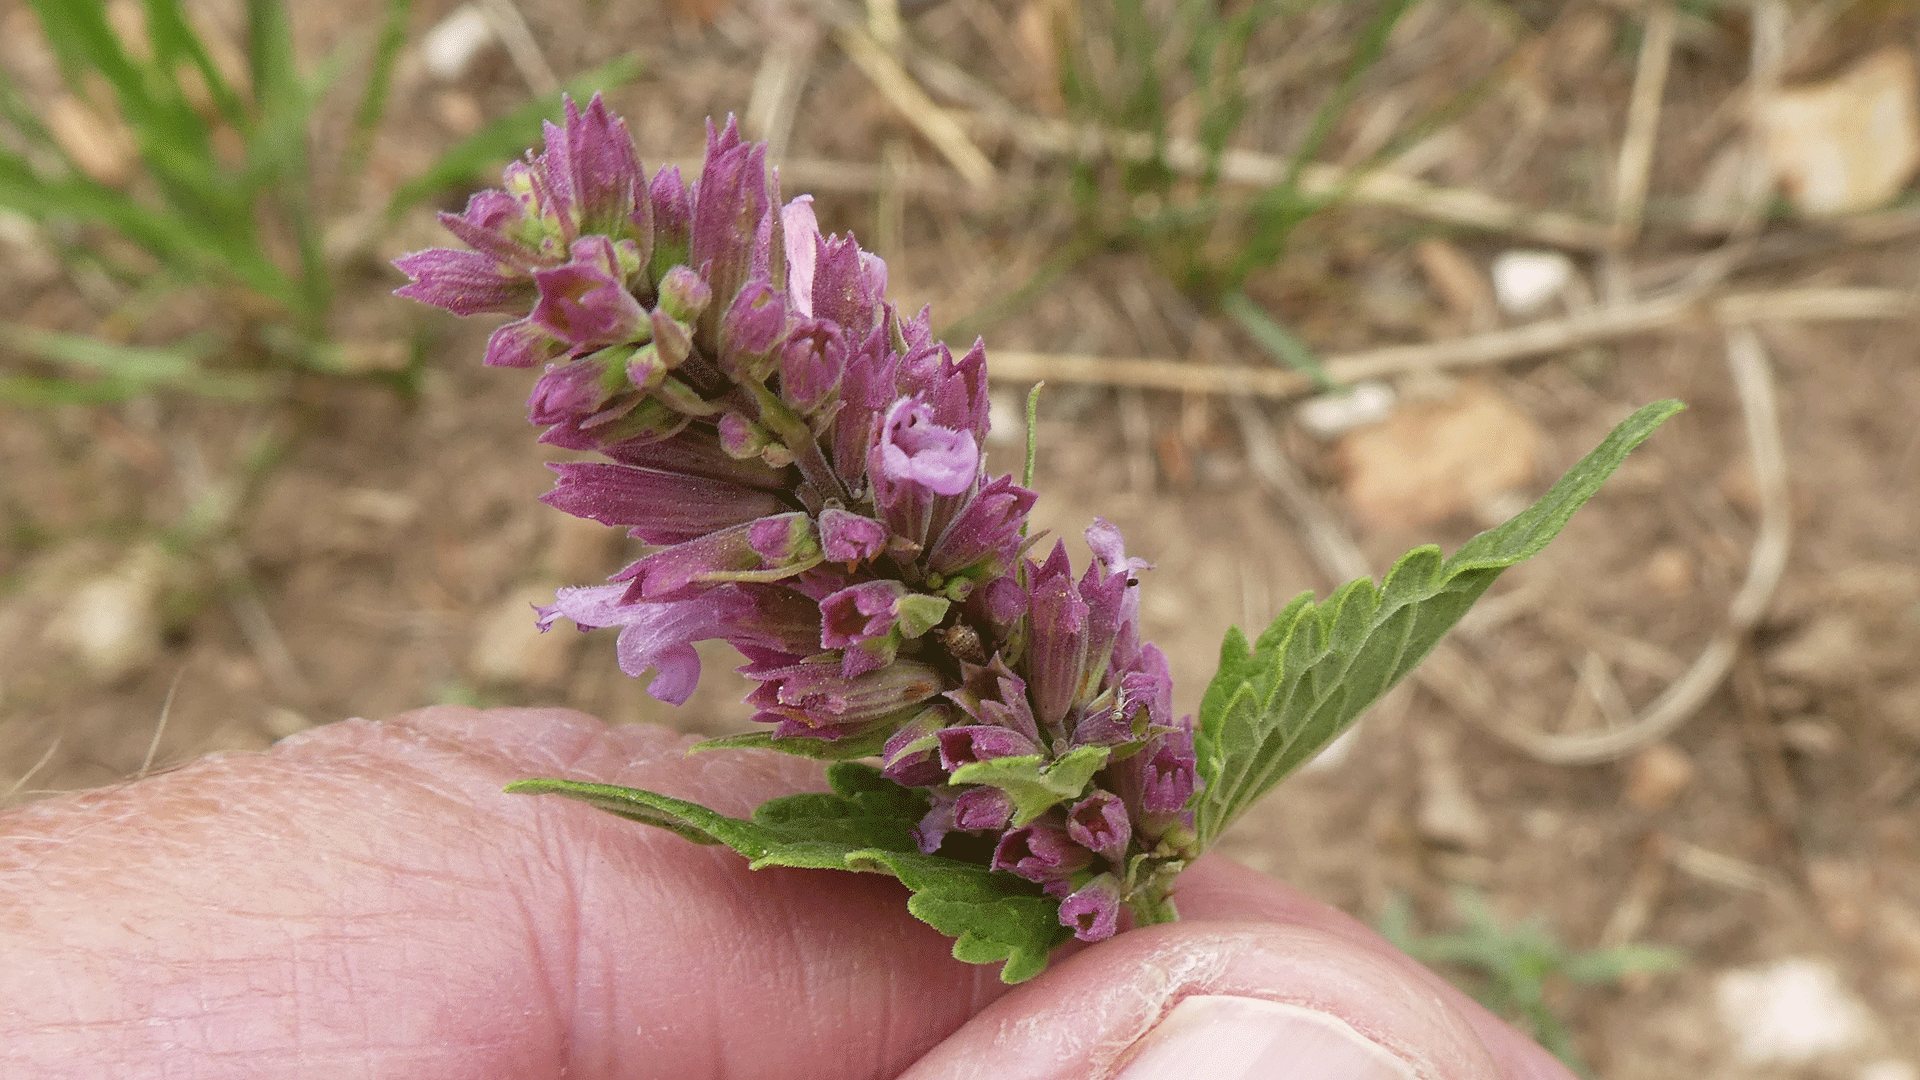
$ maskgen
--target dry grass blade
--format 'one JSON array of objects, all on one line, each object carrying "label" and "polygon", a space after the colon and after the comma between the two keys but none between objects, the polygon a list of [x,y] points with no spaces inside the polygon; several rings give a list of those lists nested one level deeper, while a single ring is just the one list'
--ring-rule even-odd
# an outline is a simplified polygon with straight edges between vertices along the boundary
[{"label": "dry grass blade", "polygon": [[976,191],[990,190],[995,184],[996,173],[991,161],[972,141],[958,122],[944,109],[934,103],[898,62],[865,32],[852,26],[841,26],[834,30],[835,41],[889,103],[932,144]]},{"label": "dry grass blade", "polygon": [[14,798],[23,791],[32,778],[36,775],[53,759],[61,744],[61,738],[57,735],[50,743],[39,759],[14,782],[0,797],[0,808],[9,805]]},{"label": "dry grass blade", "polygon": [[[1300,193],[1311,198],[1336,196],[1349,203],[1387,208],[1445,223],[1524,237],[1542,243],[1585,250],[1605,249],[1611,236],[1608,226],[1565,213],[1531,210],[1477,191],[1437,186],[1399,173],[1379,169],[1358,174],[1328,164],[1309,164],[1298,173]],[[1130,161],[1150,161],[1154,155],[1153,138],[1146,133],[1110,131],[1024,116],[1006,117],[974,112],[968,119],[976,127],[1009,137],[1027,153],[1088,158],[1107,156]],[[1291,172],[1291,162],[1279,156],[1230,148],[1220,156],[1220,177],[1229,183],[1264,188],[1286,181]],[[1193,140],[1174,138],[1166,142],[1162,159],[1169,168],[1186,175],[1201,176],[1208,170],[1208,152]]]},{"label": "dry grass blade", "polygon": [[1630,100],[1625,132],[1615,174],[1614,218],[1611,238],[1613,246],[1621,249],[1631,244],[1641,229],[1655,143],[1677,25],[1677,14],[1672,3],[1656,3],[1648,12]]},{"label": "dry grass blade", "polygon": [[168,722],[177,691],[186,669],[182,666],[171,681],[152,735],[140,767],[135,775],[135,779],[144,778],[150,770]]},{"label": "dry grass blade", "polygon": [[482,0],[481,9],[490,26],[529,88],[538,97],[550,97],[558,92],[560,83],[536,37],[513,0]]},{"label": "dry grass blade", "polygon": [[[1671,326],[1706,313],[1725,323],[1739,325],[1768,320],[1807,321],[1910,318],[1920,313],[1920,300],[1908,291],[1864,288],[1806,288],[1751,292],[1709,300],[1696,293],[1670,295],[1449,341],[1388,347],[1323,357],[1323,367],[1336,383],[1350,383],[1412,372],[1489,365],[1602,343]],[[1266,367],[1191,364],[1180,361],[1002,350],[992,353],[991,376],[1020,383],[1044,380],[1284,399],[1300,397],[1315,391],[1313,381],[1298,373]]]}]

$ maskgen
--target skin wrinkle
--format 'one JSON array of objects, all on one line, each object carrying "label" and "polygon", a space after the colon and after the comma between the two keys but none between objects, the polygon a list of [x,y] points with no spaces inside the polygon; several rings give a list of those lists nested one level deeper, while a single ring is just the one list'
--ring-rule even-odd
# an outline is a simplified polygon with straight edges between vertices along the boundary
[{"label": "skin wrinkle", "polygon": [[[526,925],[530,951],[536,970],[545,972],[545,994],[548,1016],[573,1018],[571,1026],[561,1031],[558,1054],[569,1060],[581,1039],[580,1024],[579,977],[585,945],[580,916],[590,901],[582,889],[573,851],[560,835],[549,812],[536,812],[534,818],[541,855],[540,865],[525,868],[529,873],[509,875],[509,886]],[[562,903],[545,910],[556,912],[560,925],[553,931],[554,943],[542,943],[541,920],[534,897],[537,884],[528,874],[538,875],[562,889]]]}]

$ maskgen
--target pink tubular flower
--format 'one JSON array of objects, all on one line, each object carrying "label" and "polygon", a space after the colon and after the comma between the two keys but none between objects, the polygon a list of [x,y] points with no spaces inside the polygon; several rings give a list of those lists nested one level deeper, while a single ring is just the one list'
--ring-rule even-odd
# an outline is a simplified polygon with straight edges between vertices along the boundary
[{"label": "pink tubular flower", "polygon": [[624,123],[598,97],[545,128],[545,150],[507,167],[502,191],[482,192],[441,222],[472,249],[419,251],[395,261],[410,280],[398,293],[461,315],[508,315],[487,342],[487,365],[542,368],[527,405],[544,443],[606,459],[558,463],[549,505],[622,530],[649,547],[606,585],[564,589],[537,615],[542,630],[564,615],[582,628],[618,627],[618,663],[663,701],[687,702],[700,678],[699,642],[724,641],[744,654],[756,721],[772,726],[773,741],[827,740],[855,757],[879,747],[883,778],[922,791],[926,809],[911,834],[922,850],[972,850],[1059,900],[1060,922],[1086,941],[1114,933],[1122,906],[1167,863],[1187,858],[1198,775],[1190,720],[1173,718],[1167,659],[1140,637],[1137,588],[1145,563],[1127,556],[1118,530],[1101,520],[1085,532],[1094,561],[1076,578],[1063,545],[1036,557],[1027,529],[1036,496],[1007,475],[988,476],[982,451],[988,427],[986,349],[977,341],[960,357],[933,336],[929,311],[905,316],[886,300],[887,265],[849,236],[822,234],[809,195],[783,205],[762,146],[744,141],[732,120],[707,129],[706,160],[691,180],[670,166],[647,178]]},{"label": "pink tubular flower", "polygon": [[882,419],[882,432],[868,470],[892,483],[914,483],[938,495],[951,496],[960,494],[975,482],[980,464],[980,455],[972,433],[943,427],[934,422],[932,408],[911,398],[901,398]]}]

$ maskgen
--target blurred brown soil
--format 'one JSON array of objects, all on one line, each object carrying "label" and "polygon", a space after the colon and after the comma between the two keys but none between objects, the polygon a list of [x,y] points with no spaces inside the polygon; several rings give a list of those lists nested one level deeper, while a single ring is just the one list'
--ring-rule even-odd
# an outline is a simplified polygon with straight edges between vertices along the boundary
[{"label": "blurred brown soil", "polygon": [[[1685,950],[1684,970],[1600,990],[1556,988],[1586,1056],[1616,1080],[1744,1074],[1713,1011],[1713,981],[1724,970],[1796,955],[1831,961],[1879,1019],[1878,1042],[1804,1074],[1841,1076],[1880,1058],[1919,1062],[1920,915],[1920,389],[1912,320],[1758,322],[1780,403],[1794,538],[1784,577],[1726,680],[1673,735],[1614,762],[1543,764],[1487,730],[1594,730],[1655,699],[1718,631],[1745,572],[1762,501],[1719,326],[1691,316],[1639,334],[1467,371],[1399,376],[1400,425],[1426,415],[1427,434],[1317,439],[1278,401],[1257,401],[1284,452],[1377,573],[1413,544],[1455,545],[1537,494],[1634,405],[1672,395],[1691,406],[1647,444],[1544,555],[1509,574],[1486,603],[1495,613],[1453,639],[1487,697],[1471,708],[1421,682],[1372,711],[1341,758],[1293,778],[1224,841],[1231,854],[1371,920],[1394,893],[1409,894],[1427,926],[1449,926],[1448,888],[1480,888],[1506,919],[1540,915],[1571,945],[1651,941]],[[284,403],[243,405],[165,397],[106,407],[0,410],[0,788],[11,801],[114,781],[211,752],[256,750],[307,726],[443,701],[554,704],[713,734],[744,728],[738,681],[717,649],[693,704],[669,709],[613,667],[611,635],[534,634],[528,604],[622,566],[625,543],[534,502],[550,481],[521,410],[528,379],[477,363],[488,326],[439,318],[392,299],[387,258],[446,241],[424,211],[353,260],[337,318],[341,339],[369,347],[423,334],[431,349],[414,397],[366,380],[303,379]],[[703,118],[748,110],[775,57],[788,64],[792,124],[776,130],[788,195],[818,184],[822,224],[855,232],[885,257],[902,308],[932,303],[938,326],[984,310],[1076,237],[1064,165],[983,122],[967,127],[998,173],[997,191],[977,194],[832,41],[825,15],[772,2],[704,5],[517,0],[550,66],[564,76],[630,49],[646,62],[639,81],[613,93],[648,163],[698,160]],[[1680,20],[1651,159],[1641,237],[1613,255],[1572,247],[1575,289],[1527,319],[1489,308],[1488,265],[1535,239],[1357,203],[1316,216],[1247,291],[1324,353],[1459,337],[1658,291],[1712,258],[1725,234],[1685,225],[1713,157],[1742,135],[1753,27],[1733,10]],[[1291,507],[1258,484],[1235,408],[1222,398],[1056,383],[1040,403],[1039,522],[1071,541],[1097,513],[1122,526],[1131,551],[1156,562],[1142,597],[1147,631],[1172,657],[1182,709],[1195,707],[1226,623],[1258,628],[1294,593],[1336,585]],[[1485,75],[1488,87],[1428,141],[1423,179],[1605,224],[1638,61],[1640,8],[1601,3],[1420,6],[1322,156],[1360,161],[1378,124]],[[1148,256],[1118,247],[1091,256],[983,330],[997,349],[1265,365],[1239,330],[1173,289]],[[414,46],[453,4],[419,2],[393,123],[373,148],[369,205],[473,125],[526,99],[527,79],[497,44],[451,81],[426,74]],[[1920,286],[1914,228],[1894,210],[1872,218],[1882,232],[1772,219],[1735,263],[1725,290]],[[948,0],[908,10],[910,48],[967,73],[1032,119],[1049,117],[1044,64],[1045,0]],[[1282,41],[1256,37],[1251,108],[1235,144],[1283,153],[1340,69],[1334,43],[1355,24],[1334,4]],[[88,331],[105,309],[28,241],[0,244],[1,315],[41,327]],[[1898,5],[1839,4],[1784,61],[1784,80],[1825,79],[1886,41],[1920,41],[1920,19]],[[1432,430],[1501,467],[1454,490],[1448,470],[1401,496],[1363,487],[1362,471],[1424,466]],[[370,23],[371,2],[298,6],[311,53]],[[126,655],[88,667],[81,638],[121,601],[140,607]],[[198,295],[155,317],[141,341],[231,318],[225,297]],[[991,447],[998,468],[1017,470],[1022,447],[1017,429]],[[980,106],[921,74],[936,103],[963,113]],[[1025,386],[998,385],[1010,429]]]}]

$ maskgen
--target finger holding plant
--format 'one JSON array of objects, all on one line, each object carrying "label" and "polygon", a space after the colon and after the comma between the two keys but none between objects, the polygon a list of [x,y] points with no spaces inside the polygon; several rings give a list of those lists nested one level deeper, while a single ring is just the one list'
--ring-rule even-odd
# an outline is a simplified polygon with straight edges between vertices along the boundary
[{"label": "finger holding plant", "polygon": [[1035,493],[986,469],[987,371],[982,342],[958,356],[931,335],[928,311],[906,318],[886,298],[886,265],[847,237],[821,234],[808,195],[783,204],[760,145],[742,142],[732,121],[710,132],[702,174],[689,184],[672,167],[646,178],[624,124],[597,98],[547,128],[545,151],[508,167],[504,191],[484,191],[444,224],[474,250],[427,250],[396,261],[413,281],[399,293],[456,312],[516,315],[490,337],[487,364],[543,368],[528,407],[545,443],[602,454],[608,461],[558,464],[549,505],[627,531],[654,549],[601,585],[563,589],[538,621],[619,628],[618,662],[662,700],[684,704],[700,678],[697,641],[724,640],[744,655],[760,730],[705,745],[766,748],[830,761],[831,793],[777,799],[740,820],[652,792],[550,779],[521,781],[509,790],[562,793],[770,864],[888,872],[912,889],[909,910],[952,937],[961,960],[1002,963],[1007,982],[1031,977],[1063,939],[1102,940],[1127,925],[1171,920],[1176,875],[1254,801],[1336,735],[1420,659],[1503,569],[1541,549],[1629,451],[1679,406],[1667,401],[1640,410],[1531,509],[1444,559],[1434,547],[1410,552],[1379,587],[1354,581],[1320,604],[1303,595],[1253,644],[1231,630],[1198,719],[1174,716],[1168,660],[1139,634],[1139,593],[1147,563],[1127,555],[1118,529],[1098,519],[1085,533],[1093,561],[1076,576],[1063,543],[1044,550],[1026,528]]}]

